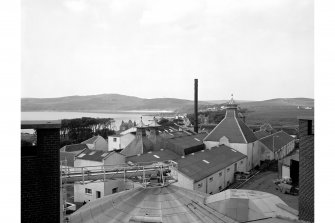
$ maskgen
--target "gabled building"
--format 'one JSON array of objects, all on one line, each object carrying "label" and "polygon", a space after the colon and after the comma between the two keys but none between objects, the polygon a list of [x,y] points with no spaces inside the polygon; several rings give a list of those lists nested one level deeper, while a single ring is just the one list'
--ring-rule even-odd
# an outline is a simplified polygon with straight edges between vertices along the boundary
[{"label": "gabled building", "polygon": [[129,145],[136,137],[136,133],[135,133],[129,132],[131,133],[123,134],[124,135],[119,134],[110,136],[108,136],[108,151],[116,150],[120,149],[123,149]]},{"label": "gabled building", "polygon": [[233,148],[238,151],[247,156],[248,159],[247,164],[247,171],[255,167],[260,164],[260,152],[257,138],[255,135],[238,116],[237,105],[232,97],[231,99],[226,105],[226,114],[224,118],[204,139],[204,143],[208,149],[220,145],[225,145],[229,147]]},{"label": "gabled building", "polygon": [[246,167],[247,157],[241,153],[222,144],[221,146],[195,152],[185,155],[179,154],[182,152],[177,150],[178,154],[174,151],[167,149],[162,149],[158,151],[150,151],[144,154],[132,156],[126,158],[127,163],[135,164],[136,163],[159,162],[167,160],[172,160],[178,163],[178,169],[175,174],[178,175],[178,181],[175,185],[185,188],[211,194],[218,193],[229,185],[234,182],[234,173],[237,171],[246,172]]},{"label": "gabled building", "polygon": [[271,160],[275,159],[275,160],[284,158],[287,155],[293,151],[295,144],[295,139],[283,131],[280,131],[275,133],[268,136],[264,137],[259,140],[260,144],[259,144],[261,152],[261,159],[262,161],[267,160]]},{"label": "gabled building", "polygon": [[90,149],[97,150],[108,151],[108,143],[104,138],[99,135],[95,136],[93,136],[93,137],[82,142],[80,143],[82,144],[86,144]]},{"label": "gabled building", "polygon": [[[126,183],[122,180],[105,180],[107,181],[100,180],[90,182],[76,182],[74,185],[74,202],[89,202],[107,195],[115,193],[122,191],[126,188]],[[99,150],[85,149],[80,153],[76,155],[74,163],[74,168],[79,171],[81,166],[86,168],[83,171],[97,170],[94,166],[107,165],[123,165],[125,162],[125,157],[119,153],[112,151],[103,151]]]},{"label": "gabled building", "polygon": [[60,156],[61,166],[66,167],[74,167],[74,164],[75,156],[82,152],[84,150],[90,148],[85,144],[70,144],[72,145],[67,145],[63,146],[60,150]]}]

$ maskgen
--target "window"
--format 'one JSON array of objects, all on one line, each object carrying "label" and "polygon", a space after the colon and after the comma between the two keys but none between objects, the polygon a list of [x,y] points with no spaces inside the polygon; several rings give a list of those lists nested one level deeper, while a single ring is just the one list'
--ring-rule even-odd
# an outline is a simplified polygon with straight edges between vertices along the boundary
[{"label": "window", "polygon": [[96,191],[96,198],[101,198],[101,192],[100,191]]},{"label": "window", "polygon": [[212,192],[208,193],[211,195],[214,193]]},{"label": "window", "polygon": [[201,188],[203,184],[201,183],[199,183],[198,186],[198,188]]},{"label": "window", "polygon": [[213,177],[210,177],[209,180],[211,183],[213,181]]},{"label": "window", "polygon": [[227,168],[227,172],[231,171],[230,170],[230,168]]},{"label": "window", "polygon": [[116,142],[117,140],[117,138],[113,138],[113,142]]},{"label": "window", "polygon": [[220,178],[222,176],[222,172],[220,172],[219,174]]},{"label": "window", "polygon": [[222,189],[222,186],[219,186],[219,191],[223,190]]},{"label": "window", "polygon": [[243,164],[243,160],[242,161],[241,159],[240,164]]},{"label": "window", "polygon": [[86,188],[85,189],[85,194],[92,195],[92,189]]},{"label": "window", "polygon": [[117,193],[118,189],[117,187],[112,189],[112,194]]}]

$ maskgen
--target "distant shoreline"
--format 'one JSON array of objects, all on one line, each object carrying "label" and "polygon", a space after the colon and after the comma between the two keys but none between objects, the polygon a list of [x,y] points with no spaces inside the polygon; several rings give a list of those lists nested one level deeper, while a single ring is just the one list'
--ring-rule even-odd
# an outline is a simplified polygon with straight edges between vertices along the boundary
[{"label": "distant shoreline", "polygon": [[72,111],[66,110],[26,110],[22,111],[21,109],[21,112],[63,112],[82,113],[95,113],[114,114],[142,114],[146,115],[161,114],[161,113],[166,114],[174,114],[177,112],[173,111],[169,111],[165,110],[160,111],[156,110],[139,110],[123,111],[119,111],[101,110],[70,110]]}]

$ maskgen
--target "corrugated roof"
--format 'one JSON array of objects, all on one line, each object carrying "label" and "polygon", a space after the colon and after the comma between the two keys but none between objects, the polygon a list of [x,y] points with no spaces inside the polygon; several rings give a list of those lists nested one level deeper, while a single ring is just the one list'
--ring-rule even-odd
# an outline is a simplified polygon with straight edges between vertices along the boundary
[{"label": "corrugated roof", "polygon": [[227,109],[226,112],[225,118],[209,133],[207,137],[205,137],[204,141],[218,141],[224,136],[228,138],[230,143],[250,143],[256,141],[257,139],[253,132],[247,127],[243,121],[236,117],[236,109]]},{"label": "corrugated roof", "polygon": [[166,223],[187,222],[198,223],[202,222],[209,223],[219,222],[232,223],[237,223],[237,222],[227,217],[204,205],[204,200],[209,195],[196,191],[186,189],[172,185],[166,187],[156,188],[137,188],[104,197],[88,203],[69,216],[71,222],[75,223],[94,222],[152,222],[162,222]]},{"label": "corrugated roof", "polygon": [[274,151],[276,151],[282,148],[282,147],[295,140],[295,139],[283,131],[280,131],[273,134],[260,139],[259,141],[261,142],[272,151],[273,151],[273,144],[274,146]]},{"label": "corrugated roof", "polygon": [[[94,161],[102,162],[109,154],[115,152],[113,151],[105,151],[97,150],[85,149],[80,153],[76,155],[76,159],[80,159]],[[106,153],[106,155],[102,156],[102,155]]]},{"label": "corrugated roof", "polygon": [[260,139],[267,136],[271,134],[271,133],[268,132],[263,130],[261,130],[254,132],[254,133],[258,140],[259,139]]},{"label": "corrugated roof", "polygon": [[[182,158],[176,161],[178,164],[178,170],[196,182],[201,180],[213,174],[246,157],[247,156],[231,148],[224,145],[220,145],[222,146],[212,148],[209,150],[204,150],[204,152],[199,152],[185,156],[185,158]],[[203,160],[210,162],[208,163],[204,162]]]}]

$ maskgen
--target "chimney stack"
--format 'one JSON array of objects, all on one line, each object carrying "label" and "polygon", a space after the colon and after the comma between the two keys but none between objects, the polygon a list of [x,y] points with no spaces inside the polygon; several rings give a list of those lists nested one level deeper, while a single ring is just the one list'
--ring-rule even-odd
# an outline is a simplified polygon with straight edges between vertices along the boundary
[{"label": "chimney stack", "polygon": [[194,79],[194,113],[195,119],[194,128],[194,132],[198,133],[198,79]]}]

